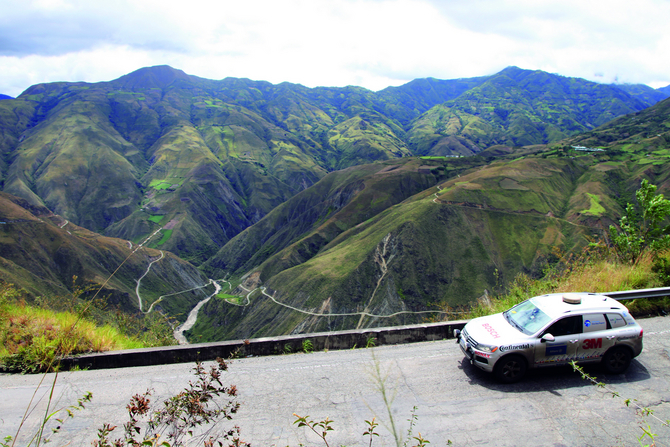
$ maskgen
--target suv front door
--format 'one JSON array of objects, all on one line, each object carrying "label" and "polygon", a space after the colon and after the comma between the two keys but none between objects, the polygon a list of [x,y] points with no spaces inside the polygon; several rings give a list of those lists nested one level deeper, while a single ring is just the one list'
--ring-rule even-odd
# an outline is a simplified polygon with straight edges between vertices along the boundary
[{"label": "suv front door", "polygon": [[[552,324],[539,335],[540,342],[536,344],[535,351],[535,364],[539,366],[563,363],[576,359],[583,325],[583,319],[581,315],[562,317]],[[550,334],[554,337],[554,341],[542,341],[541,339],[545,334]]]}]

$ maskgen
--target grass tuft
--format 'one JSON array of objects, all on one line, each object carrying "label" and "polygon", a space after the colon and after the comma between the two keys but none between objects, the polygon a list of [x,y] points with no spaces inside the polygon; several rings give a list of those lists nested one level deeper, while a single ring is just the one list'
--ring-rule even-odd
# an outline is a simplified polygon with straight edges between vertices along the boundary
[{"label": "grass tuft", "polygon": [[10,284],[0,284],[0,367],[5,370],[31,373],[47,371],[63,356],[85,353],[124,349],[140,348],[146,345],[136,338],[123,335],[120,330],[109,325],[98,326],[93,322],[74,313],[66,311],[57,311],[36,307],[28,304],[24,301],[20,291]]}]

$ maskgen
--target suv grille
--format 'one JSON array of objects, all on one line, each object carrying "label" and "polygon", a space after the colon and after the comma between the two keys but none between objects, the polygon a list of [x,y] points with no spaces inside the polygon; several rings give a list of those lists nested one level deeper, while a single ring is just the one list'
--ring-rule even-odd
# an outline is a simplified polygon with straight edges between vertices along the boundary
[{"label": "suv grille", "polygon": [[471,336],[467,335],[466,336],[466,340],[469,346],[471,346],[475,348],[479,345],[478,344]]}]

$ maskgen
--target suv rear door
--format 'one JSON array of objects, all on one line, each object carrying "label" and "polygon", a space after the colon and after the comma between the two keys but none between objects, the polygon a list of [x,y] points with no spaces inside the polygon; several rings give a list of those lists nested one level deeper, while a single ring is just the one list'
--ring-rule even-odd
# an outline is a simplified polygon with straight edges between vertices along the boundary
[{"label": "suv rear door", "polygon": [[619,314],[617,318],[614,314],[612,319],[602,313],[584,314],[583,328],[577,353],[577,360],[579,361],[600,359],[608,349],[616,344],[617,330],[613,326],[611,322],[623,321],[623,319]]}]

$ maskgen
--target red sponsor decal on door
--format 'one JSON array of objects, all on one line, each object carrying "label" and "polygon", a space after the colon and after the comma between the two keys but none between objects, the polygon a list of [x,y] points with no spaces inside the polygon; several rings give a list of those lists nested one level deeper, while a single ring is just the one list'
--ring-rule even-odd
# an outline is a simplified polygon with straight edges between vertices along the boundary
[{"label": "red sponsor decal on door", "polygon": [[583,342],[582,349],[588,350],[591,349],[595,349],[602,348],[602,338],[597,338],[599,339],[585,339]]}]

